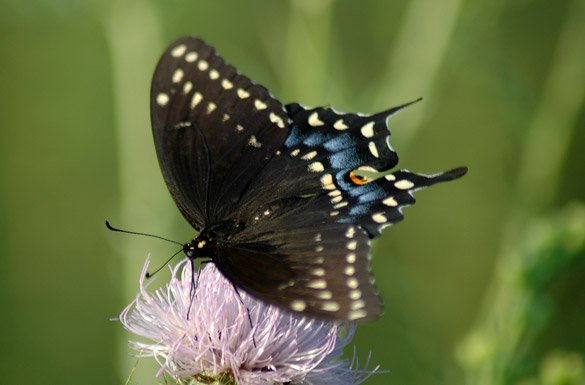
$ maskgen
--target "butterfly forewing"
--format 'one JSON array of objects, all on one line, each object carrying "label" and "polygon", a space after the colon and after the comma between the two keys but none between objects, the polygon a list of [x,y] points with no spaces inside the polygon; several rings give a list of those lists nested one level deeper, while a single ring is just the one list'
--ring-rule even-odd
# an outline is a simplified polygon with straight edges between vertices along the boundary
[{"label": "butterfly forewing", "polygon": [[154,75],[151,93],[151,115],[154,138],[160,165],[168,187],[181,211],[194,227],[198,229],[219,220],[235,210],[243,192],[269,159],[282,145],[288,134],[288,118],[282,106],[264,87],[255,84],[218,56],[211,47],[199,39],[187,37],[178,40],[169,47],[160,60]]},{"label": "butterfly forewing", "polygon": [[382,307],[369,266],[370,239],[379,235],[384,228],[402,219],[402,208],[414,203],[413,192],[436,183],[458,178],[466,172],[465,167],[431,176],[415,174],[405,170],[396,171],[376,180],[360,175],[360,171],[383,173],[397,165],[398,157],[390,145],[387,119],[407,105],[370,115],[340,113],[330,108],[306,108],[295,102],[284,107],[264,87],[255,84],[218,56],[212,48],[197,38],[180,38],[168,48],[158,64],[153,80],[151,111],[154,136],[159,161],[167,186],[182,213],[200,234],[204,247],[196,257],[210,257],[221,272],[236,286],[263,300],[294,312],[328,320],[352,320],[373,319],[381,315]]}]

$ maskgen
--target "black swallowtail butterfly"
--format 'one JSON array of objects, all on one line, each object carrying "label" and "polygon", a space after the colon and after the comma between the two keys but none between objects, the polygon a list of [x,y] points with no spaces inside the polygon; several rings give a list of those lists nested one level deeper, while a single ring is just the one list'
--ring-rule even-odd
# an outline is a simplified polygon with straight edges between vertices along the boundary
[{"label": "black swallowtail butterfly", "polygon": [[382,306],[369,265],[370,239],[377,237],[383,229],[403,218],[402,208],[415,202],[412,192],[436,183],[460,178],[468,170],[464,167],[431,176],[415,174],[405,170],[395,171],[375,180],[361,176],[358,170],[377,172],[387,171],[397,165],[398,157],[390,145],[387,119],[407,105],[370,115],[341,113],[331,108],[307,108],[295,102],[284,106],[264,87],[253,82],[227,63],[206,43],[194,37],[183,37],[171,44],[158,63],[153,79],[151,94],[151,117],[156,150],[165,181],[181,213],[200,234],[183,248],[188,257],[209,259],[236,286],[265,301],[297,313],[328,320],[352,320],[373,319],[381,314]]}]

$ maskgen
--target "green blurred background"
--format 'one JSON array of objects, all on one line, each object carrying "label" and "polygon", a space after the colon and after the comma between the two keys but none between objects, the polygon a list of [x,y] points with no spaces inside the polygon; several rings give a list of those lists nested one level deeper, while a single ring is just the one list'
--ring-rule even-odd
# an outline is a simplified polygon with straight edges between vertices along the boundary
[{"label": "green blurred background", "polygon": [[[187,241],[195,234],[173,205],[160,174],[151,137],[149,118],[149,89],[153,67],[168,43],[180,35],[195,34],[204,38],[245,74],[269,88],[283,103],[298,101],[308,105],[331,105],[346,111],[375,112],[422,96],[426,99],[390,120],[393,144],[401,157],[400,167],[427,174],[466,164],[471,171],[463,179],[417,193],[418,204],[406,210],[406,220],[387,231],[374,244],[373,266],[387,309],[382,319],[359,327],[355,341],[361,363],[372,351],[372,362],[391,372],[370,378],[365,384],[584,384],[585,328],[585,129],[585,0],[465,1],[461,0],[337,1],[303,0],[193,1],[0,0],[0,267],[1,329],[0,384],[123,384],[134,365],[121,324],[111,321],[135,295],[144,258],[151,252],[154,266],[163,263],[175,248],[161,242],[111,233],[104,228],[105,218],[120,227]],[[142,359],[132,380],[133,384],[165,383],[153,377],[157,368],[152,359]]]}]

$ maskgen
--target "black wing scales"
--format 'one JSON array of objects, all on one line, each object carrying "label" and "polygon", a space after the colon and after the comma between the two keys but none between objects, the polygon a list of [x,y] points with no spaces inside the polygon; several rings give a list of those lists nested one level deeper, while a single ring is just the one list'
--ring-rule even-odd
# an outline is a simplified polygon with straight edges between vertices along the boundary
[{"label": "black wing scales", "polygon": [[195,38],[181,38],[171,45],[158,64],[152,87],[152,122],[158,157],[168,187],[182,213],[197,230],[219,222],[238,224],[233,231],[213,245],[211,257],[221,272],[237,286],[266,301],[298,313],[328,320],[351,320],[374,319],[382,313],[382,307],[369,266],[370,239],[379,235],[384,228],[402,219],[402,208],[414,203],[412,192],[439,182],[455,179],[465,174],[465,167],[426,177],[402,169],[375,180],[360,176],[358,171],[385,172],[397,165],[398,157],[390,145],[387,119],[407,105],[370,115],[340,113],[330,108],[307,108],[295,103],[284,107],[262,86],[256,85],[219,57],[210,46]]},{"label": "black wing scales", "polygon": [[151,91],[151,116],[154,138],[159,162],[168,187],[181,212],[194,227],[199,230],[206,225],[220,220],[238,209],[238,202],[250,183],[273,155],[282,145],[289,132],[288,117],[282,105],[263,87],[254,83],[217,55],[213,48],[197,38],[185,37],[174,42],[163,55],[156,68]]}]

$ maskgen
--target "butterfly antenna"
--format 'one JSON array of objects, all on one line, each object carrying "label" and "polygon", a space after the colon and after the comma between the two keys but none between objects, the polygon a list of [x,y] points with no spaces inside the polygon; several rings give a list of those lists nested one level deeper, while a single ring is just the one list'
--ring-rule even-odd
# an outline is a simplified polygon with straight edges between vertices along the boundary
[{"label": "butterfly antenna", "polygon": [[177,255],[184,250],[182,249],[175,253],[164,263],[152,273],[147,272],[145,275],[145,276],[148,280],[150,278],[159,272],[165,266]]},{"label": "butterfly antenna", "polygon": [[151,234],[146,233],[136,232],[125,230],[120,229],[112,227],[108,221],[106,219],[105,223],[107,227],[109,230],[124,233],[136,235],[140,235],[159,239],[169,242],[177,244],[183,246],[183,244],[163,237]]}]

